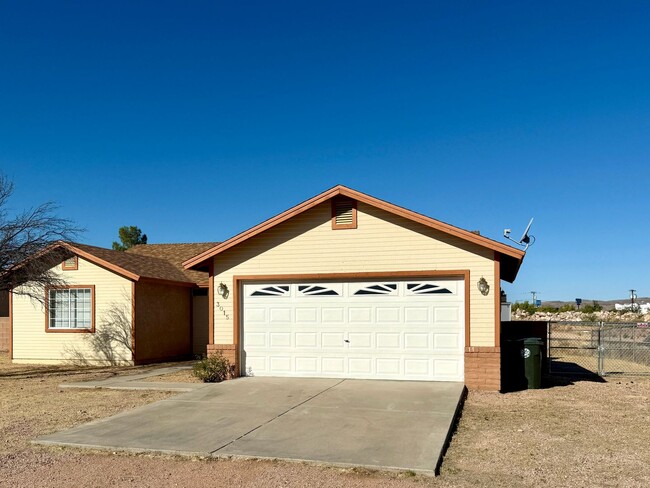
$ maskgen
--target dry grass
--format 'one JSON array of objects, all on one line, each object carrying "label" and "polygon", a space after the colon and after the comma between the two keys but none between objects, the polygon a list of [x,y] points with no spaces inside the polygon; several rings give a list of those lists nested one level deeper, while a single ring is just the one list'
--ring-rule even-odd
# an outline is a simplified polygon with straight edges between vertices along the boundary
[{"label": "dry grass", "polygon": [[[221,461],[138,455],[125,455],[33,446],[28,442],[35,437],[171,396],[164,392],[58,389],[61,382],[94,379],[116,374],[112,368],[83,370],[60,367],[36,367],[12,365],[0,354],[0,486],[24,487],[117,486],[159,487],[164,486],[308,486],[395,487],[399,486],[470,487],[537,487],[650,486],[650,452],[647,446],[650,435],[650,379],[615,379],[605,383],[583,381],[547,389],[507,394],[473,392],[469,394],[459,425],[446,457],[440,478],[432,479],[405,473],[395,474],[268,461]],[[129,368],[136,372],[147,368]]]},{"label": "dry grass", "polygon": [[503,395],[496,393],[472,393],[466,403],[461,421],[443,466],[443,476],[453,478],[462,474],[463,482],[475,482],[476,486],[607,486],[639,487],[650,486],[650,452],[646,446],[650,437],[650,377],[637,378],[619,378],[604,382],[579,381],[573,384],[557,381],[557,387],[540,390],[531,390]]}]

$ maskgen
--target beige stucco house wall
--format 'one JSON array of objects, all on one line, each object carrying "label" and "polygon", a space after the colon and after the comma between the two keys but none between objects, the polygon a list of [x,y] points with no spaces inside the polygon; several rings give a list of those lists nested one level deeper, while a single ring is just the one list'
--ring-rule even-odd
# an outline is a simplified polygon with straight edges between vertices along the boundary
[{"label": "beige stucco house wall", "polygon": [[[273,275],[331,273],[422,271],[452,271],[469,270],[470,332],[470,346],[495,346],[495,290],[487,296],[482,295],[474,284],[483,276],[496,290],[494,252],[485,248],[361,202],[357,205],[357,228],[333,230],[331,220],[331,206],[328,200],[216,256],[213,263],[215,287],[222,281],[232,290],[234,275]],[[232,293],[227,300],[215,295],[214,306],[214,344],[232,344],[237,341],[233,336],[234,297]]]},{"label": "beige stucco house wall", "polygon": [[60,265],[53,269],[70,285],[94,285],[95,321],[95,332],[46,332],[45,315],[44,306],[28,297],[19,295],[20,289],[12,297],[12,333],[13,339],[12,352],[14,363],[49,363],[82,362],[92,364],[107,364],[111,363],[132,364],[131,343],[132,309],[132,282],[127,279],[94,264],[82,258],[78,258],[78,270],[63,271]]}]

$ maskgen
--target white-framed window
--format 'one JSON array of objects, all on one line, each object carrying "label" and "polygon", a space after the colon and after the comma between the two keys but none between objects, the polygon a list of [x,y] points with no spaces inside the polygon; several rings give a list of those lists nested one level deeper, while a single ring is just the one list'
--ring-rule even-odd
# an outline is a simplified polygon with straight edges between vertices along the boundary
[{"label": "white-framed window", "polygon": [[86,286],[77,286],[50,288],[47,291],[46,330],[52,332],[94,332],[94,286],[90,285]]}]

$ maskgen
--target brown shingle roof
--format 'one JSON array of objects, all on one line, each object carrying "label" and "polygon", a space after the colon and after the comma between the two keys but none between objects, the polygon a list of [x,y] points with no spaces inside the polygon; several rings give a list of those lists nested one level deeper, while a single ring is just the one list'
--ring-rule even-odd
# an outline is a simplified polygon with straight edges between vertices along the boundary
[{"label": "brown shingle roof", "polygon": [[157,257],[111,250],[105,248],[83,244],[75,243],[63,243],[71,252],[80,251],[88,255],[81,257],[91,258],[93,257],[99,260],[98,264],[107,263],[117,268],[117,272],[124,271],[127,273],[122,273],[133,279],[134,277],[128,274],[135,275],[135,279],[146,278],[178,282],[192,283],[193,279],[187,274],[167,260]]},{"label": "brown shingle roof", "polygon": [[206,243],[189,243],[167,244],[146,244],[134,246],[125,252],[131,255],[135,254],[139,256],[156,258],[164,260],[174,266],[177,270],[185,275],[189,280],[199,284],[206,284],[208,280],[208,273],[202,271],[190,270],[186,270],[182,264],[185,260],[189,259],[213,247],[219,243],[213,242]]}]

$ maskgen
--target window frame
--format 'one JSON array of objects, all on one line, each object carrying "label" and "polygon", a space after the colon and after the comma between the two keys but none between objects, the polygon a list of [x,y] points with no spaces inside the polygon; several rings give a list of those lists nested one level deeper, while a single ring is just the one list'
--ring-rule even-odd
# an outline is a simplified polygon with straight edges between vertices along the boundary
[{"label": "window frame", "polygon": [[[46,287],[45,292],[45,333],[95,333],[95,285],[66,285],[64,286],[58,286]],[[90,328],[74,328],[50,327],[50,291],[55,290],[61,290],[64,289],[90,289],[91,323]]]},{"label": "window frame", "polygon": [[67,258],[62,261],[61,267],[63,271],[67,271],[78,270],[78,256],[75,255],[70,258],[67,259],[70,259],[74,258],[74,265],[70,266],[66,266],[66,264]]}]

